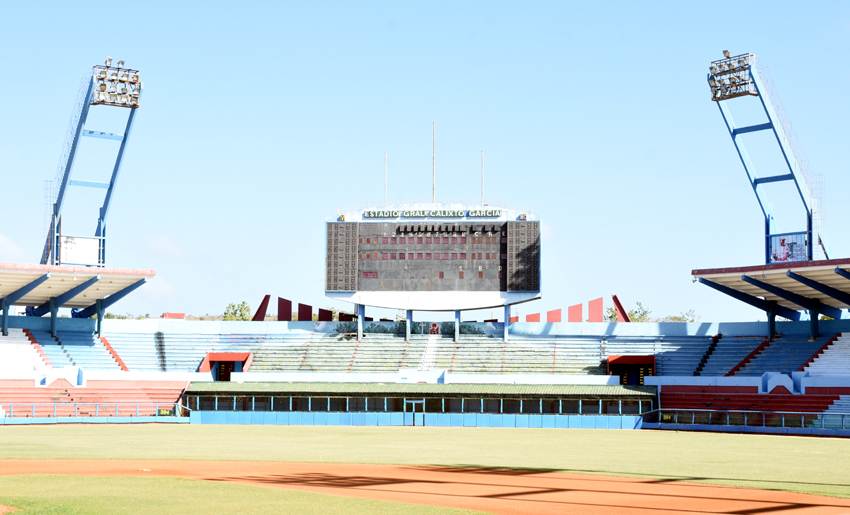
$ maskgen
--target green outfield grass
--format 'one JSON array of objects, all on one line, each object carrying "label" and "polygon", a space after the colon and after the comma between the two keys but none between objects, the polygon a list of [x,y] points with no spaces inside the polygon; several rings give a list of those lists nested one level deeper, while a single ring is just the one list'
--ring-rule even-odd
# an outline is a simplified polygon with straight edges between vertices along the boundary
[{"label": "green outfield grass", "polygon": [[480,514],[481,512],[310,493],[224,483],[217,483],[177,478],[166,478],[59,476],[44,475],[40,476],[0,476],[0,504],[20,508],[18,513],[59,514],[103,514],[148,515],[152,513],[160,515],[198,513],[241,515],[295,513],[309,515],[322,515],[327,513],[361,515],[365,514],[394,515],[431,515],[444,514],[453,515]]},{"label": "green outfield grass", "polygon": [[115,425],[0,427],[0,458],[61,459],[149,459],[240,460],[365,463],[517,468],[681,480],[850,497],[850,439],[655,431],[530,429],[385,427],[158,425],[123,426]]}]

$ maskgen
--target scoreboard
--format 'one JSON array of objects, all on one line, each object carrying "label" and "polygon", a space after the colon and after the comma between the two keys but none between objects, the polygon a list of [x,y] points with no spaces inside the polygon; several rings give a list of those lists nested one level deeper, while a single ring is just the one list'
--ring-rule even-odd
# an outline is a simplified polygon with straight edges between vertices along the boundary
[{"label": "scoreboard", "polygon": [[469,215],[475,211],[448,212],[462,217],[461,221],[403,220],[401,212],[386,212],[391,217],[398,213],[396,220],[372,220],[367,212],[357,221],[339,220],[327,223],[326,292],[334,298],[342,298],[334,293],[402,292],[413,296],[426,292],[540,292],[540,222],[535,220],[509,219],[500,212],[497,220],[475,220]]}]

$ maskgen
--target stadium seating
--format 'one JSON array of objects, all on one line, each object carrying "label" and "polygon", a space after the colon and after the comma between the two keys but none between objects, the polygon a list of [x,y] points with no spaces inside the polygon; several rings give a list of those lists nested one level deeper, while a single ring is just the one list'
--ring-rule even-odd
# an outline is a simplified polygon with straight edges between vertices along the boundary
[{"label": "stadium seating", "polygon": [[803,369],[813,376],[836,375],[850,375],[850,336],[840,336],[808,365]]},{"label": "stadium seating", "polygon": [[646,337],[614,337],[608,336],[604,349],[608,355],[655,355],[656,367],[656,375],[679,376],[693,376],[702,359],[712,342],[712,336],[684,336],[674,337],[668,336]]},{"label": "stadium seating", "polygon": [[[150,386],[123,386],[114,382],[104,382],[103,386],[97,386],[98,381],[92,381],[89,387],[73,387],[67,384],[61,385],[57,383],[47,387],[19,386],[0,387],[0,404],[8,416],[10,412],[15,416],[31,416],[42,417],[55,416],[74,416],[74,404],[78,404],[76,414],[80,416],[114,416],[117,410],[119,416],[136,416],[136,406],[114,406],[118,404],[148,404],[152,403],[171,404],[177,403],[186,385],[177,386],[173,383],[163,384],[152,382]],[[138,416],[149,416],[154,414],[155,405],[139,406]],[[15,404],[11,411],[8,406]],[[53,403],[58,405],[54,411]]]},{"label": "stadium seating", "polygon": [[760,345],[765,341],[765,337],[725,337],[718,340],[714,350],[708,358],[700,373],[701,376],[709,376],[713,375],[724,376],[729,372]]},{"label": "stadium seating", "polygon": [[47,331],[30,331],[31,334],[42,348],[45,354],[50,360],[54,367],[59,368],[66,366],[74,366],[73,362],[57,340],[51,336]]},{"label": "stadium seating", "polygon": [[46,363],[28,338],[21,329],[8,329],[8,336],[4,336],[0,335],[0,368],[5,372],[21,372],[42,371],[50,368]]},{"label": "stadium seating", "polygon": [[353,338],[347,338],[340,335],[313,335],[297,338],[290,337],[268,340],[256,350],[251,370],[256,371],[365,372],[394,372],[401,368],[415,368],[419,366],[422,354],[427,343],[427,337],[416,336],[412,337],[410,343],[405,343],[405,337],[381,333],[369,333],[359,343]]},{"label": "stadium seating", "polygon": [[460,373],[528,373],[559,374],[597,374],[604,373],[600,349],[600,342],[598,338],[576,338],[517,336],[504,343],[502,339],[484,335],[463,335],[456,344],[451,337],[440,338],[436,345],[433,367]]},{"label": "stadium seating", "polygon": [[168,371],[191,372],[197,371],[201,362],[208,352],[255,352],[260,345],[271,338],[264,335],[219,335],[155,333],[109,333],[104,336],[126,365],[130,371]]},{"label": "stadium seating", "polygon": [[822,419],[822,424],[825,429],[850,429],[850,395],[842,395],[839,399],[834,402],[827,410],[823,412]]},{"label": "stadium seating", "polygon": [[58,333],[56,337],[51,336],[49,332],[35,330],[30,332],[38,342],[55,367],[69,366],[78,366],[86,370],[122,370],[118,364],[102,342],[89,332],[66,332]]},{"label": "stadium seating", "polygon": [[803,337],[785,337],[777,338],[770,343],[747,363],[733,374],[737,376],[759,376],[767,372],[778,372],[789,375],[801,367],[831,339],[830,335],[810,341]]},{"label": "stadium seating", "polygon": [[681,409],[758,411],[819,413],[828,409],[835,401],[839,399],[839,395],[805,395],[783,394],[735,393],[724,391],[724,387],[696,386],[662,386],[660,396],[661,408],[666,409]]},{"label": "stadium seating", "polygon": [[404,336],[391,333],[366,333],[361,343],[345,335],[300,333],[273,335],[207,335],[148,333],[109,333],[106,338],[131,371],[196,371],[207,352],[254,352],[250,371],[263,372],[291,371],[332,372],[394,372],[400,368],[441,369],[462,373],[605,374],[604,359],[608,354],[657,355],[657,374],[672,375],[692,375],[711,342],[711,337],[610,337],[514,336],[506,343],[500,338],[482,334],[462,334],[457,342],[449,335],[412,335],[408,343]]}]

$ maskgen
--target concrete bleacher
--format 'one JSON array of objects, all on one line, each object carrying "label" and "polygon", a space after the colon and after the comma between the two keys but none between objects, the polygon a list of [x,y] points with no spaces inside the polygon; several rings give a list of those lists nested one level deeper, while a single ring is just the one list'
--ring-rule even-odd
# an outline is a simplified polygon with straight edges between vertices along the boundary
[{"label": "concrete bleacher", "polygon": [[404,336],[391,333],[366,333],[360,343],[345,334],[305,333],[268,335],[205,335],[161,333],[108,333],[106,338],[131,371],[195,371],[208,352],[253,352],[251,372],[299,371],[310,372],[394,372],[401,368],[442,369],[460,373],[606,374],[604,359],[609,354],[656,355],[657,375],[692,375],[711,342],[711,337],[662,337],[539,336],[515,335],[506,343],[500,338],[484,334],[462,334],[457,342],[449,335],[412,335],[408,343]]},{"label": "concrete bleacher", "polygon": [[724,376],[742,361],[760,345],[765,341],[765,337],[750,336],[742,336],[740,337],[725,337],[718,340],[714,350],[707,360],[700,373],[701,376],[709,376],[713,375]]},{"label": "concrete bleacher", "polygon": [[409,343],[405,342],[405,337],[382,333],[368,333],[359,344],[356,339],[339,335],[324,335],[320,334],[269,339],[256,349],[251,371],[262,372],[289,371],[324,372],[394,372],[401,368],[417,368],[427,342],[427,337],[412,336]]},{"label": "concrete bleacher", "polygon": [[834,402],[827,410],[823,412],[822,419],[822,426],[826,429],[846,429],[850,428],[850,395],[841,395],[839,399]]},{"label": "concrete bleacher", "polygon": [[21,329],[9,328],[7,337],[0,334],[0,368],[4,373],[15,372],[22,372],[43,371],[50,368],[45,362],[32,343]]},{"label": "concrete bleacher", "polygon": [[812,376],[843,375],[850,375],[850,336],[839,336],[823,353],[814,358],[814,360],[803,369]]},{"label": "concrete bleacher", "polygon": [[[32,386],[32,381],[6,381],[0,384],[0,406],[8,416],[27,417],[71,416],[84,416],[132,416],[136,416],[136,407],[129,404],[141,404],[138,408],[138,416],[152,416],[155,412],[156,404],[174,404],[178,402],[187,384],[176,382],[151,382],[144,384],[123,385],[121,381],[91,381],[87,387],[74,387],[65,381],[59,380],[48,386]],[[13,409],[9,409],[10,405],[14,405]]]},{"label": "concrete bleacher", "polygon": [[801,367],[830,340],[833,336],[826,336],[811,340],[804,337],[781,337],[773,340],[747,363],[735,372],[735,376],[759,376],[767,372],[778,372],[789,375]]},{"label": "concrete bleacher", "polygon": [[54,367],[71,366],[77,366],[86,370],[120,370],[120,367],[103,343],[91,332],[62,332],[53,337],[49,332],[34,330],[30,332],[49,358]]},{"label": "concrete bleacher", "polygon": [[606,337],[605,348],[608,355],[655,355],[656,368],[655,375],[693,376],[712,342],[712,336],[656,336],[652,337]]},{"label": "concrete bleacher", "polygon": [[433,368],[463,373],[520,373],[565,374],[604,374],[599,338],[589,338],[512,336],[508,342],[486,335],[462,335],[456,344],[451,337],[444,337],[437,340]]},{"label": "concrete bleacher", "polygon": [[734,387],[684,386],[662,386],[659,396],[662,409],[745,411],[795,412],[816,413],[823,412],[839,399],[840,395],[824,395],[812,394],[808,395],[782,394],[760,394],[756,392],[739,393],[743,389]]},{"label": "concrete bleacher", "polygon": [[130,371],[158,371],[195,372],[208,352],[255,352],[260,345],[280,337],[271,338],[264,335],[246,335],[232,334],[228,335],[153,333],[108,333],[104,336],[126,365]]}]

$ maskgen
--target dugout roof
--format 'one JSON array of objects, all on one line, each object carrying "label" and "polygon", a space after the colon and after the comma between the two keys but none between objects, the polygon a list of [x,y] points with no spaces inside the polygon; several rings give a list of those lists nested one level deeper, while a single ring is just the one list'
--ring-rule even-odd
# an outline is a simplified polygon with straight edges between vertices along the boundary
[{"label": "dugout roof", "polygon": [[[78,308],[85,308],[94,304],[96,300],[101,300],[115,294],[126,290],[141,281],[154,277],[157,273],[152,270],[89,267],[81,266],[22,264],[14,263],[0,263],[0,299],[7,297],[16,297],[15,293],[20,292],[28,286],[36,284],[32,289],[9,304],[27,306],[42,306],[49,303],[50,299],[70,295],[74,289],[78,289],[78,293],[61,303],[61,307]],[[88,281],[92,281],[87,287],[79,288]]]},{"label": "dugout roof", "polygon": [[[754,266],[693,270],[691,275],[702,283],[745,302],[761,308],[757,301],[775,301],[780,308],[779,315],[787,318],[800,310],[810,310],[814,306],[820,313],[836,318],[840,318],[840,310],[850,308],[850,258],[818,261],[776,263]],[[814,305],[813,300],[818,301],[818,305]]]},{"label": "dugout roof", "polygon": [[656,388],[651,386],[603,385],[524,385],[502,384],[436,384],[414,383],[323,383],[309,382],[299,383],[277,382],[273,383],[267,382],[234,383],[226,382],[194,382],[185,393],[195,395],[274,395],[297,396],[301,395],[332,396],[365,396],[386,397],[403,395],[475,397],[580,397],[638,397],[655,398]]}]

